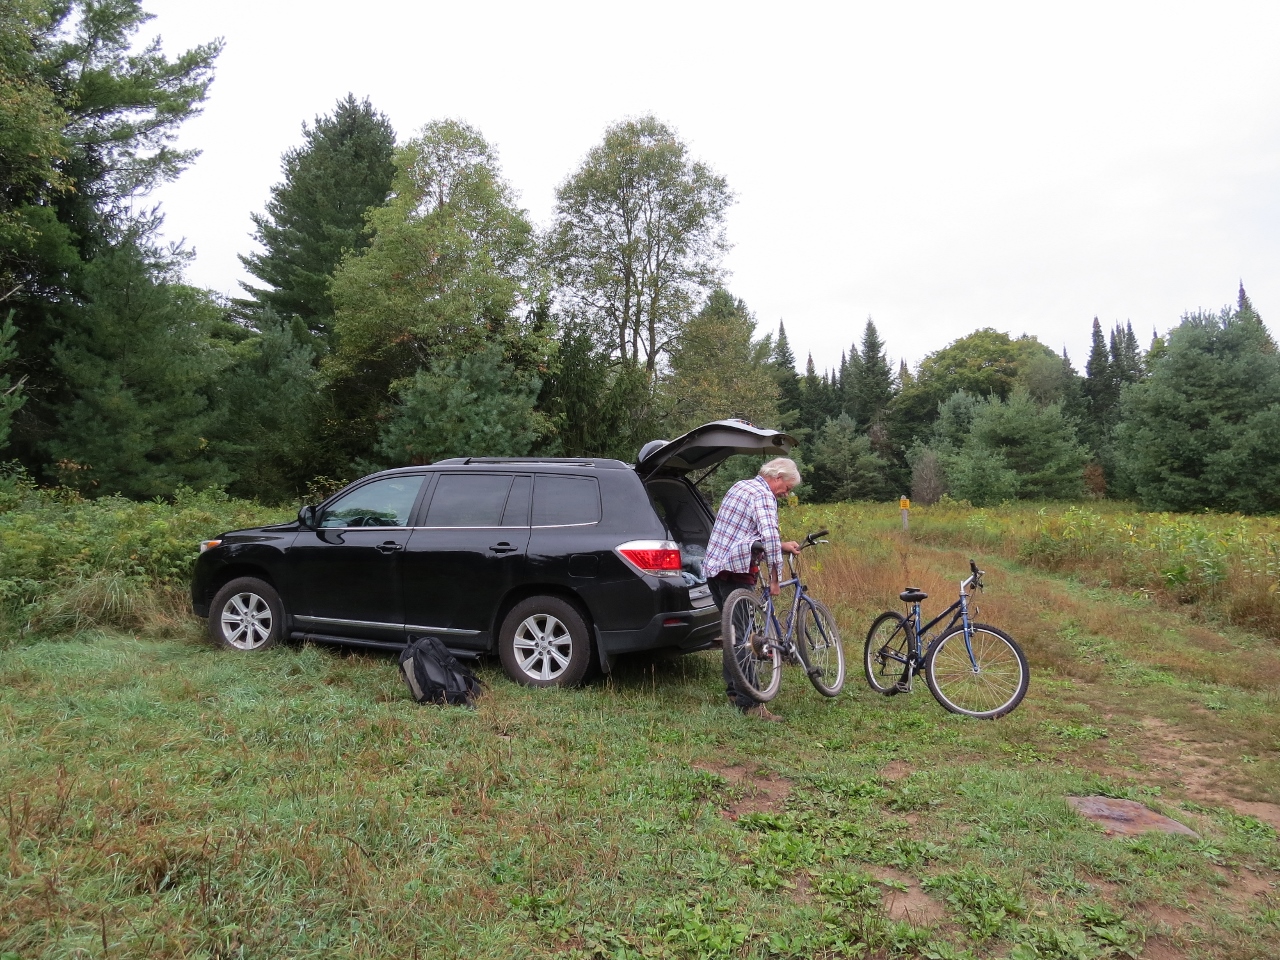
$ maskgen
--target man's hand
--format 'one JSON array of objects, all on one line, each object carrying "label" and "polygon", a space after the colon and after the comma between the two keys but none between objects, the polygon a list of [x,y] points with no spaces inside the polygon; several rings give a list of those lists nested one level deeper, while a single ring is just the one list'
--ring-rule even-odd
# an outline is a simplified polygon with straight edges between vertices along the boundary
[{"label": "man's hand", "polygon": [[794,555],[798,555],[800,552],[799,542],[791,541],[781,543],[781,548],[784,553],[788,553]]}]

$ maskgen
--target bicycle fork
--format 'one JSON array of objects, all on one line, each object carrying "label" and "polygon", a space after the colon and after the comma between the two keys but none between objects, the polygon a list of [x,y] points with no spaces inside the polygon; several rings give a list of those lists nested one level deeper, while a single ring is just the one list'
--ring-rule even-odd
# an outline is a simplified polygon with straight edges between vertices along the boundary
[{"label": "bicycle fork", "polygon": [[962,625],[964,636],[966,651],[970,661],[972,671],[976,676],[981,670],[975,658],[972,646],[973,627],[969,614],[969,597],[962,588],[960,595],[960,601]]}]

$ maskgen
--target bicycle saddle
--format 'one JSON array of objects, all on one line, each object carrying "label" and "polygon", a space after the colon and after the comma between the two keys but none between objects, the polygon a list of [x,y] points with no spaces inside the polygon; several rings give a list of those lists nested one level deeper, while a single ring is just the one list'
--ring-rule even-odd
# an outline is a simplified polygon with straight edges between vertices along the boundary
[{"label": "bicycle saddle", "polygon": [[913,587],[909,587],[900,594],[900,598],[903,602],[910,603],[915,603],[927,599],[928,595],[918,588]]}]

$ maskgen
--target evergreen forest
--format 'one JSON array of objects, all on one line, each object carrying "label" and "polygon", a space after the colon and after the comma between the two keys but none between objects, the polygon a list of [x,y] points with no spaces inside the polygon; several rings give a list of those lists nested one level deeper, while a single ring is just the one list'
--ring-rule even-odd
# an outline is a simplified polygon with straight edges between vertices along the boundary
[{"label": "evergreen forest", "polygon": [[147,196],[199,159],[175,147],[177,132],[208,98],[220,45],[216,40],[171,58],[153,41],[139,0],[10,0],[0,7],[0,460],[44,485],[141,500],[212,488],[272,505],[313,498],[372,470],[462,455],[609,456],[632,461],[643,442],[729,416],[786,429],[800,439],[807,500],[881,500],[907,493],[926,505],[947,496],[979,506],[1013,500],[1128,499],[1152,510],[1274,512],[1280,505],[1280,408],[1280,353],[1243,288],[1220,310],[1191,310],[1143,345],[1130,323],[1092,323],[1092,348],[1082,368],[1035,339],[984,328],[965,334],[912,367],[892,360],[873,318],[851,324],[841,357],[795,357],[783,322],[765,328],[729,286],[724,264],[731,186],[656,116],[617,121],[559,185],[550,223],[532,223],[483,133],[461,119],[440,119],[406,135],[369,101],[350,94],[302,127],[240,258],[250,279],[233,299],[185,282],[189,252],[161,240],[162,213]]}]

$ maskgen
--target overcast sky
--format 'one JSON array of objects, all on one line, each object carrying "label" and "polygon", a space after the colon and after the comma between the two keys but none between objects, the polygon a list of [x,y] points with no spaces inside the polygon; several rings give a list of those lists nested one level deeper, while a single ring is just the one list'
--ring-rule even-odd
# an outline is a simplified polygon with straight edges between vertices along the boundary
[{"label": "overcast sky", "polygon": [[465,118],[497,147],[504,172],[537,224],[549,223],[557,187],[613,122],[650,112],[676,129],[695,155],[726,177],[737,198],[728,217],[730,290],[748,303],[766,333],[782,319],[801,364],[810,350],[819,369],[834,366],[872,316],[892,358],[911,363],[981,326],[1035,337],[1069,356],[1083,373],[1092,320],[1131,322],[1144,346],[1188,310],[1233,302],[1239,280],[1275,334],[1280,307],[1280,3],[773,3],[437,2],[293,0],[143,0],[155,19],[143,29],[162,36],[169,55],[220,36],[227,41],[204,113],[184,126],[179,145],[204,151],[180,180],[158,191],[170,239],[184,237],[197,254],[189,280],[229,294],[245,276],[235,255],[252,250],[250,213],[263,210],[285,150],[300,143],[300,129],[350,91],[389,116],[402,143],[433,118]]}]

